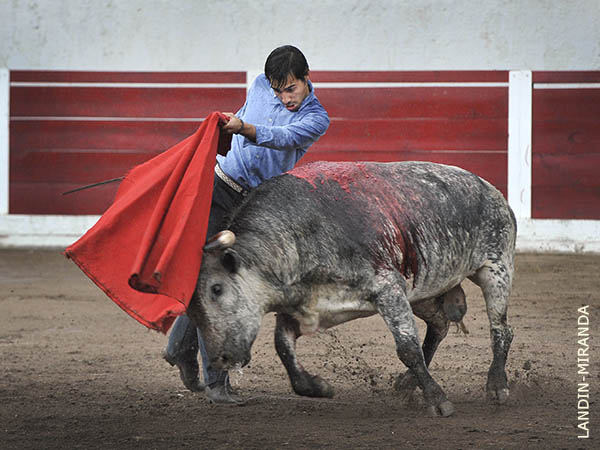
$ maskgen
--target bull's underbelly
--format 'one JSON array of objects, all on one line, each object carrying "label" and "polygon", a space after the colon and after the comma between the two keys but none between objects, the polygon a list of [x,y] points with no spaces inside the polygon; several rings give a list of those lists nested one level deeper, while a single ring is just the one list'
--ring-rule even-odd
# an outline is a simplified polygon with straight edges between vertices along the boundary
[{"label": "bull's underbelly", "polygon": [[410,304],[416,303],[428,299],[434,298],[445,293],[459,284],[468,277],[474,274],[476,270],[471,270],[452,274],[446,278],[437,277],[429,283],[424,285],[419,285],[407,288],[406,296]]},{"label": "bull's underbelly", "polygon": [[[296,309],[292,314],[299,322],[302,334],[309,334],[322,330],[359,318],[368,317],[377,313],[377,309],[371,301],[367,300],[370,296],[368,290],[341,285],[329,284],[325,285],[312,286],[310,298],[306,303]],[[456,270],[450,271],[443,276],[439,276],[441,270],[436,271],[437,276],[433,276],[424,284],[417,283],[413,285],[411,280],[406,284],[410,286],[405,293],[408,301],[412,304],[436,297],[450,290],[476,271],[475,267],[463,267],[462,270]]]}]

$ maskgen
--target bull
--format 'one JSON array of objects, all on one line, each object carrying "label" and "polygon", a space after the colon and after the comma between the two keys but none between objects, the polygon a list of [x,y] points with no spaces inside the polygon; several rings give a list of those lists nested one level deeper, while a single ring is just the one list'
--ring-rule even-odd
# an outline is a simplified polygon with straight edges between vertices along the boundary
[{"label": "bull", "polygon": [[[516,220],[503,195],[490,184],[476,175],[456,167],[424,162],[372,163],[341,163],[319,162],[302,166],[266,182],[250,193],[241,206],[232,214],[225,231],[206,245],[198,282],[188,313],[200,328],[211,363],[216,368],[227,369],[247,365],[263,316],[269,312],[276,312],[275,346],[295,392],[302,396],[333,397],[333,388],[319,376],[308,373],[297,360],[295,349],[298,337],[358,318],[380,314],[394,337],[397,355],[408,370],[397,379],[396,387],[406,393],[420,387],[431,414],[447,416],[454,412],[454,407],[427,368],[448,327],[448,311],[462,319],[463,310],[443,305],[462,295],[461,282],[468,278],[482,289],[489,318],[493,359],[488,372],[486,388],[489,398],[505,403],[509,395],[505,365],[513,333],[507,321],[507,305],[513,280]],[[413,313],[427,321],[427,332],[421,349]]]}]

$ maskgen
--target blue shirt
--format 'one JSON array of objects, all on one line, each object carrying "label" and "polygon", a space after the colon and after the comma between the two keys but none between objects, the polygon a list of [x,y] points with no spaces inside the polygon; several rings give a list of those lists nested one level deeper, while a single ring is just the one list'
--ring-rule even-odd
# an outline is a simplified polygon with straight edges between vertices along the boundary
[{"label": "blue shirt", "polygon": [[218,155],[217,159],[222,171],[246,189],[256,187],[266,180],[292,169],[312,144],[318,140],[326,131],[330,121],[326,111],[315,96],[312,84],[309,80],[309,92],[298,110],[294,112],[289,111],[277,97],[265,75],[261,74],[256,78],[248,92],[245,104],[236,114],[242,120],[255,126],[256,130],[256,143],[238,134],[233,135],[230,151],[224,156]]}]

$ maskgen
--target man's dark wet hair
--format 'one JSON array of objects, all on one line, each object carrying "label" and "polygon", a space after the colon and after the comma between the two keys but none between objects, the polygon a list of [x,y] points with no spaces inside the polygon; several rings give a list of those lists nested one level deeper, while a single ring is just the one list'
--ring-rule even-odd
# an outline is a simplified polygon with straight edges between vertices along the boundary
[{"label": "man's dark wet hair", "polygon": [[272,87],[279,88],[286,84],[289,76],[291,74],[298,79],[304,80],[309,72],[309,67],[305,57],[301,51],[295,47],[290,45],[286,45],[277,48],[272,51],[266,60],[264,72]]}]

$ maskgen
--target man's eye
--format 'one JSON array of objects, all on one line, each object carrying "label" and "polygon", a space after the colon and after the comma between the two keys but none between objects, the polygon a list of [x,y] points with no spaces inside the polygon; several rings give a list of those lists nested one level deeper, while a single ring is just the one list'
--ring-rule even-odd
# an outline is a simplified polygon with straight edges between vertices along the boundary
[{"label": "man's eye", "polygon": [[216,284],[211,287],[211,291],[214,297],[221,295],[223,290],[221,285],[220,284]]}]

